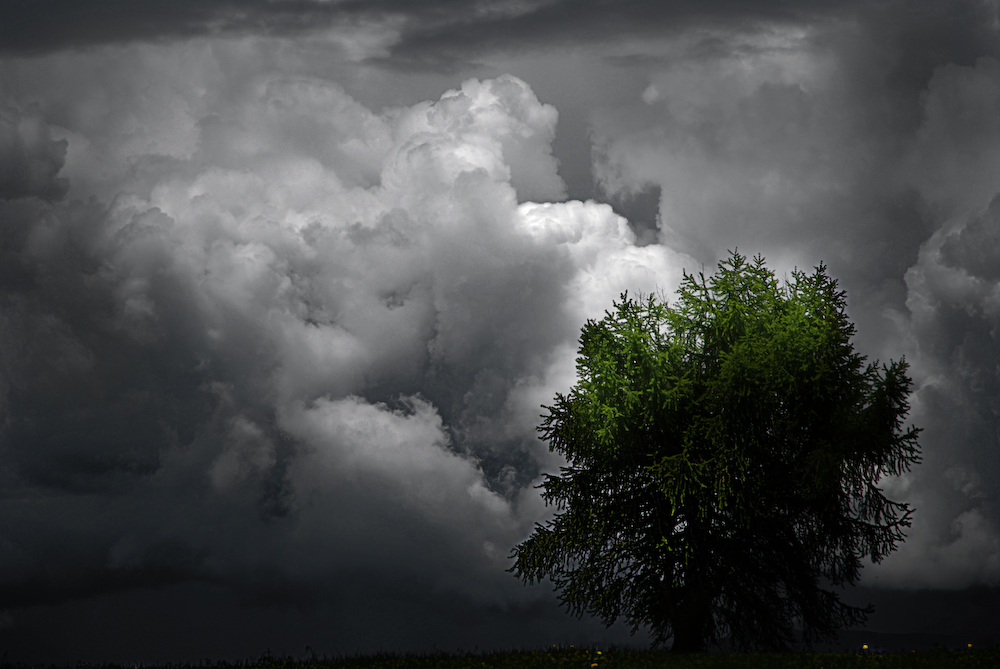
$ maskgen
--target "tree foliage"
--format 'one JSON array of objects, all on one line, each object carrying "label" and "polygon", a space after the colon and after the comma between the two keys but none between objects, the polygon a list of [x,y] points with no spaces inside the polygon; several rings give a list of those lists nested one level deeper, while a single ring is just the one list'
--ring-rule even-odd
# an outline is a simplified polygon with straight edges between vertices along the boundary
[{"label": "tree foliage", "polygon": [[866,364],[850,343],[855,329],[845,313],[846,297],[821,264],[811,275],[797,270],[782,285],[759,256],[751,261],[734,252],[710,279],[685,273],[674,305],[654,298],[632,299],[626,294],[601,321],[588,321],[581,332],[577,384],[566,396],[558,393],[538,429],[550,448],[563,454],[571,465],[544,477],[542,497],[562,512],[513,549],[513,574],[529,584],[550,577],[564,606],[580,618],[584,612],[601,617],[608,627],[622,617],[633,629],[648,625],[658,647],[672,637],[674,651],[701,651],[727,637],[743,649],[784,649],[794,642],[794,629],[802,629],[806,643],[835,638],[838,629],[865,622],[873,609],[845,605],[836,590],[856,583],[865,555],[875,563],[895,549],[911,519],[910,505],[887,499],[878,483],[884,476],[902,474],[919,461],[918,428],[903,426],[911,384],[905,360]]}]

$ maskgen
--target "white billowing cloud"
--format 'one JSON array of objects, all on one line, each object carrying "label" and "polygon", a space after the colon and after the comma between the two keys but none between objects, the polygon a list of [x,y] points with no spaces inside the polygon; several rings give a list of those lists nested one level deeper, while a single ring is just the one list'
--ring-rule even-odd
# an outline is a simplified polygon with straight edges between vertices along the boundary
[{"label": "white billowing cloud", "polygon": [[[577,271],[566,283],[563,307],[570,323],[581,324],[588,319],[599,320],[625,292],[631,296],[671,294],[681,282],[683,270],[695,271],[695,260],[661,245],[635,246],[636,236],[624,218],[616,214],[609,205],[592,202],[569,201],[556,203],[524,203],[518,207],[517,228],[542,248],[556,248]],[[566,339],[552,350],[543,371],[522,378],[508,399],[503,417],[504,429],[528,433],[538,424],[540,406],[550,404],[556,392],[564,392],[576,382],[575,361],[577,354],[576,336]],[[553,469],[564,463],[559,456],[552,456],[546,464]]]},{"label": "white billowing cloud", "polygon": [[[672,290],[692,260],[657,245],[638,248],[626,221],[598,202],[532,203],[565,197],[550,146],[558,115],[516,77],[468,81],[435,101],[374,113],[325,78],[244,71],[254,48],[239,42],[188,48],[125,47],[80,54],[78,68],[90,77],[85,91],[56,56],[9,70],[29,90],[40,75],[71,86],[70,96],[54,89],[43,105],[68,148],[61,170],[78,200],[46,203],[23,192],[3,203],[3,249],[12,260],[1,279],[10,308],[3,311],[3,350],[16,350],[1,387],[12,416],[3,433],[15,488],[56,487],[70,506],[76,494],[118,491],[105,505],[99,526],[86,523],[83,507],[51,517],[39,507],[9,531],[10,555],[26,556],[47,597],[58,599],[68,586],[44,577],[51,557],[97,591],[117,584],[196,578],[230,585],[247,598],[321,599],[336,591],[345,573],[382,574],[493,604],[546,595],[524,589],[506,572],[508,550],[550,513],[527,483],[562,463],[535,439],[539,408],[574,382],[573,359],[580,327],[624,292]],[[13,590],[28,576],[14,569],[0,583]],[[72,536],[64,524],[82,515]]]},{"label": "white billowing cloud", "polygon": [[352,396],[337,400],[320,399],[311,405],[292,408],[281,418],[282,427],[302,444],[302,452],[290,466],[288,478],[295,490],[296,544],[310,558],[294,560],[313,582],[326,584],[330,566],[364,568],[379,564],[399,571],[418,571],[438,589],[500,604],[511,591],[503,555],[488,546],[501,546],[505,552],[523,530],[506,500],[488,488],[482,473],[472,461],[449,450],[449,434],[433,406],[420,397],[403,398],[404,409],[394,410]]},{"label": "white billowing cloud", "polygon": [[632,295],[670,293],[679,285],[683,269],[695,271],[693,260],[661,245],[635,246],[636,236],[624,218],[614,213],[610,205],[587,202],[572,201],[563,203],[527,203],[520,206],[519,227],[542,245],[564,248],[578,271],[569,284],[569,302],[574,310],[575,321],[601,317],[605,309],[624,292],[629,291]]},{"label": "white billowing cloud", "polygon": [[396,124],[396,139],[406,160],[430,160],[431,145],[424,140],[448,135],[453,143],[438,145],[437,150],[447,155],[446,161],[425,166],[429,170],[441,169],[464,170],[474,166],[486,169],[492,178],[508,179],[517,192],[519,201],[565,199],[565,186],[557,172],[558,166],[551,149],[559,112],[552,106],[540,104],[528,85],[512,76],[504,76],[487,82],[465,81],[460,89],[446,92],[438,102],[418,105],[402,113]]},{"label": "white billowing cloud", "polygon": [[417,397],[407,398],[409,414],[370,404],[363,399],[351,396],[337,400],[319,399],[311,406],[299,407],[281,421],[288,431],[312,447],[295,465],[295,479],[307,496],[323,489],[330,480],[350,480],[362,473],[379,475],[388,486],[400,485],[401,505],[420,504],[441,513],[446,505],[456,501],[447,499],[454,481],[462,481],[469,498],[489,495],[481,478],[470,464],[447,450],[448,438],[440,417],[429,403]]}]

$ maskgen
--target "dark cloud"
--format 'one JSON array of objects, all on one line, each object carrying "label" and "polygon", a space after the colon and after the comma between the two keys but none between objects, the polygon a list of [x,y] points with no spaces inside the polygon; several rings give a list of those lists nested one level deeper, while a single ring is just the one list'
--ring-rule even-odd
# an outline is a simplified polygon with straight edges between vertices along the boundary
[{"label": "dark cloud", "polygon": [[996,479],[998,370],[991,238],[994,213],[984,209],[999,187],[995,42],[985,40],[997,30],[983,7],[925,8],[888,21],[895,7],[885,5],[841,15],[841,21],[790,23],[712,33],[710,42],[698,36],[645,47],[653,57],[620,62],[622,69],[643,67],[648,81],[640,97],[617,100],[592,114],[597,185],[615,202],[659,189],[659,242],[688,252],[709,267],[734,247],[748,253],[761,252],[782,271],[826,262],[848,292],[862,352],[880,358],[907,356],[918,382],[913,420],[924,427],[925,468],[900,481],[887,483],[897,495],[913,497],[919,513],[907,546],[878,567],[866,571],[865,582],[897,587],[954,587],[995,582],[1000,575]]},{"label": "dark cloud", "polygon": [[0,183],[0,199],[13,199],[30,196],[46,199],[57,199],[65,195],[68,188],[67,180],[58,176],[63,166],[67,147],[67,141],[52,139],[50,129],[37,108],[30,108],[25,114],[14,108],[0,109]]},{"label": "dark cloud", "polygon": [[[141,2],[104,0],[81,6],[68,0],[43,0],[39,2],[16,1],[5,3],[0,13],[0,52],[27,54],[137,40],[161,40],[225,34],[286,35],[308,33],[345,23],[386,23],[400,26],[401,34],[395,56],[440,65],[453,56],[489,50],[577,43],[583,40],[607,41],[615,36],[661,36],[694,29],[754,30],[772,23],[798,24],[850,20],[863,16],[892,19],[904,43],[900,48],[924,55],[900,63],[899,78],[929,70],[957,50],[976,57],[988,42],[990,9],[982,3],[956,3],[946,9],[933,2],[909,3],[905,12],[899,3],[819,2],[788,2],[744,3],[731,0],[651,2],[647,0],[533,0],[529,2],[484,2],[477,0],[437,0],[416,4],[392,0],[323,2],[319,0],[210,0],[205,2],[145,0]],[[954,35],[975,36],[971,41]]]},{"label": "dark cloud", "polygon": [[[883,358],[907,355],[916,381],[913,419],[924,431],[925,465],[885,486],[917,507],[917,522],[904,549],[864,576],[881,604],[896,612],[891,588],[970,588],[954,595],[912,596],[918,611],[888,632],[921,631],[937,606],[957,606],[1000,578],[997,315],[995,258],[1000,140],[996,23],[985,3],[477,3],[431,2],[87,3],[5,3],[0,14],[0,222],[0,603],[0,638],[25,661],[74,660],[129,637],[142,661],[253,655],[268,645],[343,651],[458,646],[588,641],[597,623],[563,618],[547,588],[524,588],[506,572],[508,550],[550,514],[531,485],[563,463],[535,439],[540,407],[573,384],[576,338],[585,319],[599,316],[622,291],[671,291],[682,271],[709,267],[730,248],[764,254],[779,273],[825,261],[847,289],[861,351]],[[107,633],[81,625],[45,658],[28,640],[104,610]],[[200,608],[207,633],[194,634],[170,613]],[[251,636],[214,619],[242,620]],[[150,606],[164,606],[163,616],[134,616]]]},{"label": "dark cloud", "polygon": [[[343,595],[344,578],[366,583],[349,596],[361,600],[389,588],[411,602],[432,591],[476,607],[529,606],[544,593],[524,589],[505,572],[509,548],[545,513],[530,485],[552,458],[533,439],[538,408],[572,367],[573,343],[584,318],[629,286],[651,290],[679,279],[680,257],[665,247],[638,248],[626,221],[598,202],[518,203],[566,197],[550,149],[558,113],[519,79],[468,80],[436,101],[373,113],[328,80],[278,74],[252,78],[208,99],[195,94],[227,56],[208,50],[181,56],[201,63],[195,79],[176,79],[172,97],[143,85],[144,68],[112,58],[122,79],[95,75],[84,99],[107,114],[87,114],[71,99],[49,101],[62,115],[68,148],[64,167],[78,197],[49,202],[27,195],[0,202],[0,247],[8,260],[0,287],[4,480],[0,592],[15,627],[33,606],[67,607],[77,600],[194,581],[229,588],[245,606],[314,608]],[[74,56],[85,69],[107,55]],[[61,72],[57,59],[25,65]]]},{"label": "dark cloud", "polygon": [[162,2],[151,0],[140,2],[106,0],[81,5],[70,0],[44,0],[40,2],[15,0],[4,4],[0,12],[0,52],[27,54],[137,40],[157,40],[226,33],[301,31],[315,27],[317,20],[340,14],[351,15],[350,9],[342,7],[345,3],[327,3],[303,1],[271,2],[264,0],[230,0]]},{"label": "dark cloud", "polygon": [[[641,631],[632,637],[621,623],[609,631],[596,620],[577,621],[551,601],[506,608],[477,606],[440,593],[414,592],[413,582],[388,576],[375,583],[364,572],[342,574],[343,584],[336,595],[313,609],[289,606],[245,606],[229,589],[205,584],[177,584],[155,589],[142,588],[104,595],[87,602],[73,602],[57,607],[34,607],[19,613],[15,627],[0,627],[0,644],[8,653],[8,661],[28,661],[39,656],[39,648],[50,649],[46,656],[61,664],[74,664],[80,657],[126,663],[140,660],[164,664],[177,661],[197,663],[206,660],[256,659],[268,649],[277,656],[309,657],[313,650],[319,657],[379,652],[418,653],[506,650],[525,648],[543,650],[554,645],[615,644],[642,646],[649,640]],[[51,629],[65,630],[64,634],[52,636]]]},{"label": "dark cloud", "polygon": [[1000,195],[993,199],[985,212],[968,223],[960,232],[949,235],[942,245],[940,251],[943,262],[946,266],[965,269],[971,275],[988,280],[1000,280]]},{"label": "dark cloud", "polygon": [[932,586],[955,587],[976,583],[995,584],[1000,576],[1000,510],[997,506],[996,480],[1000,479],[1000,401],[1000,355],[996,336],[998,319],[994,299],[998,278],[982,263],[988,247],[981,246],[993,223],[993,207],[970,216],[958,231],[939,230],[922,248],[919,260],[906,273],[908,318],[906,322],[907,354],[920,381],[915,397],[915,419],[924,424],[924,464],[905,488],[922,497],[922,518],[915,524],[909,544],[921,547],[911,555],[898,555],[887,561],[884,579],[893,585],[919,579]]},{"label": "dark cloud", "polygon": [[[185,290],[161,275],[172,260],[155,247],[169,221],[157,211],[134,219],[111,240],[95,239],[106,222],[107,210],[94,202],[51,205],[24,200],[0,203],[0,219],[4,220],[2,249],[12,259],[2,285],[5,377],[1,399],[7,415],[2,434],[14,467],[26,483],[71,490],[100,492],[114,486],[118,474],[149,474],[157,471],[162,450],[192,441],[196,427],[211,411],[211,400],[201,387],[205,377],[197,371],[197,347],[183,335],[185,323],[176,312]],[[146,300],[156,300],[164,328],[154,328],[141,321],[150,302],[121,300],[136,280],[148,280]],[[112,266],[123,246],[139,251],[132,261],[143,265],[144,279],[127,275],[127,268]]]},{"label": "dark cloud", "polygon": [[438,0],[416,4],[391,0],[364,1],[338,0],[329,3],[318,0],[223,0],[167,2],[152,0],[133,2],[110,0],[88,3],[86,7],[64,0],[46,0],[35,2],[14,1],[4,4],[0,12],[0,53],[35,54],[65,49],[142,40],[157,41],[213,35],[293,35],[314,32],[346,23],[404,23],[408,32],[420,34],[464,32],[468,27],[501,25],[517,16],[534,15],[548,4],[542,0],[531,2],[483,2],[476,0]]},{"label": "dark cloud", "polygon": [[[980,648],[993,646],[997,640],[997,629],[1000,622],[1000,588],[981,586],[950,590],[917,589],[900,591],[877,588],[860,588],[846,595],[845,600],[857,605],[873,604],[876,609],[869,622],[869,632],[857,632],[849,636],[857,640],[856,649],[862,642],[873,646],[878,645],[888,650],[926,649],[933,644],[952,649],[966,648],[968,643]],[[872,638],[878,639],[883,634],[886,641],[873,643]]]}]

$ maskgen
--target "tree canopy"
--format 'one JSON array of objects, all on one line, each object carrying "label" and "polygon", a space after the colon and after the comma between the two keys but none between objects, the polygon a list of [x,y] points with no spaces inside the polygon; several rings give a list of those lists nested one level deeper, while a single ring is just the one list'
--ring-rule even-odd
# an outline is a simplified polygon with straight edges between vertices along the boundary
[{"label": "tree canopy", "polygon": [[685,273],[675,301],[624,296],[601,321],[588,321],[581,332],[576,385],[565,395],[558,393],[538,429],[550,448],[563,454],[570,465],[544,477],[542,498],[562,511],[512,550],[513,574],[530,584],[549,576],[571,614],[599,616],[608,627],[622,617],[635,631],[647,625],[658,647],[672,637],[675,652],[700,651],[729,637],[738,649],[788,649],[800,629],[807,644],[836,637],[838,629],[863,623],[874,608],[843,604],[838,591],[857,582],[864,556],[878,563],[902,541],[913,511],[908,504],[888,499],[878,484],[883,477],[902,474],[919,461],[918,428],[904,425],[911,385],[905,360],[867,363],[850,342],[855,329],[846,314],[846,296],[822,264],[811,274],[795,270],[790,280],[779,282],[760,257],[749,260],[734,252],[710,278]]}]

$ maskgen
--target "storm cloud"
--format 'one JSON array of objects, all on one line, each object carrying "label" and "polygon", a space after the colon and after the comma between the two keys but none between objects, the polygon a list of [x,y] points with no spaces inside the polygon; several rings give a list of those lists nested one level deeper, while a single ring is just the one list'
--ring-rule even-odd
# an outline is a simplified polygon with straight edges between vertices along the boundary
[{"label": "storm cloud", "polygon": [[[0,16],[0,260],[0,639],[16,661],[179,660],[277,650],[354,651],[646,640],[561,613],[548,586],[524,587],[507,572],[509,550],[552,514],[532,486],[563,464],[535,435],[542,406],[572,386],[579,329],[625,291],[671,294],[684,271],[709,269],[731,249],[764,255],[779,274],[825,262],[847,290],[859,351],[882,360],[907,356],[915,382],[911,420],[923,429],[924,465],[884,486],[918,508],[907,543],[861,579],[894,612],[893,592],[954,591],[926,600],[957,602],[1000,581],[1000,350],[996,336],[1000,307],[1000,77],[996,7],[987,3],[840,4],[732,3],[441,3],[266,2],[142,3],[7,3]],[[907,632],[898,618],[874,623]]]}]

